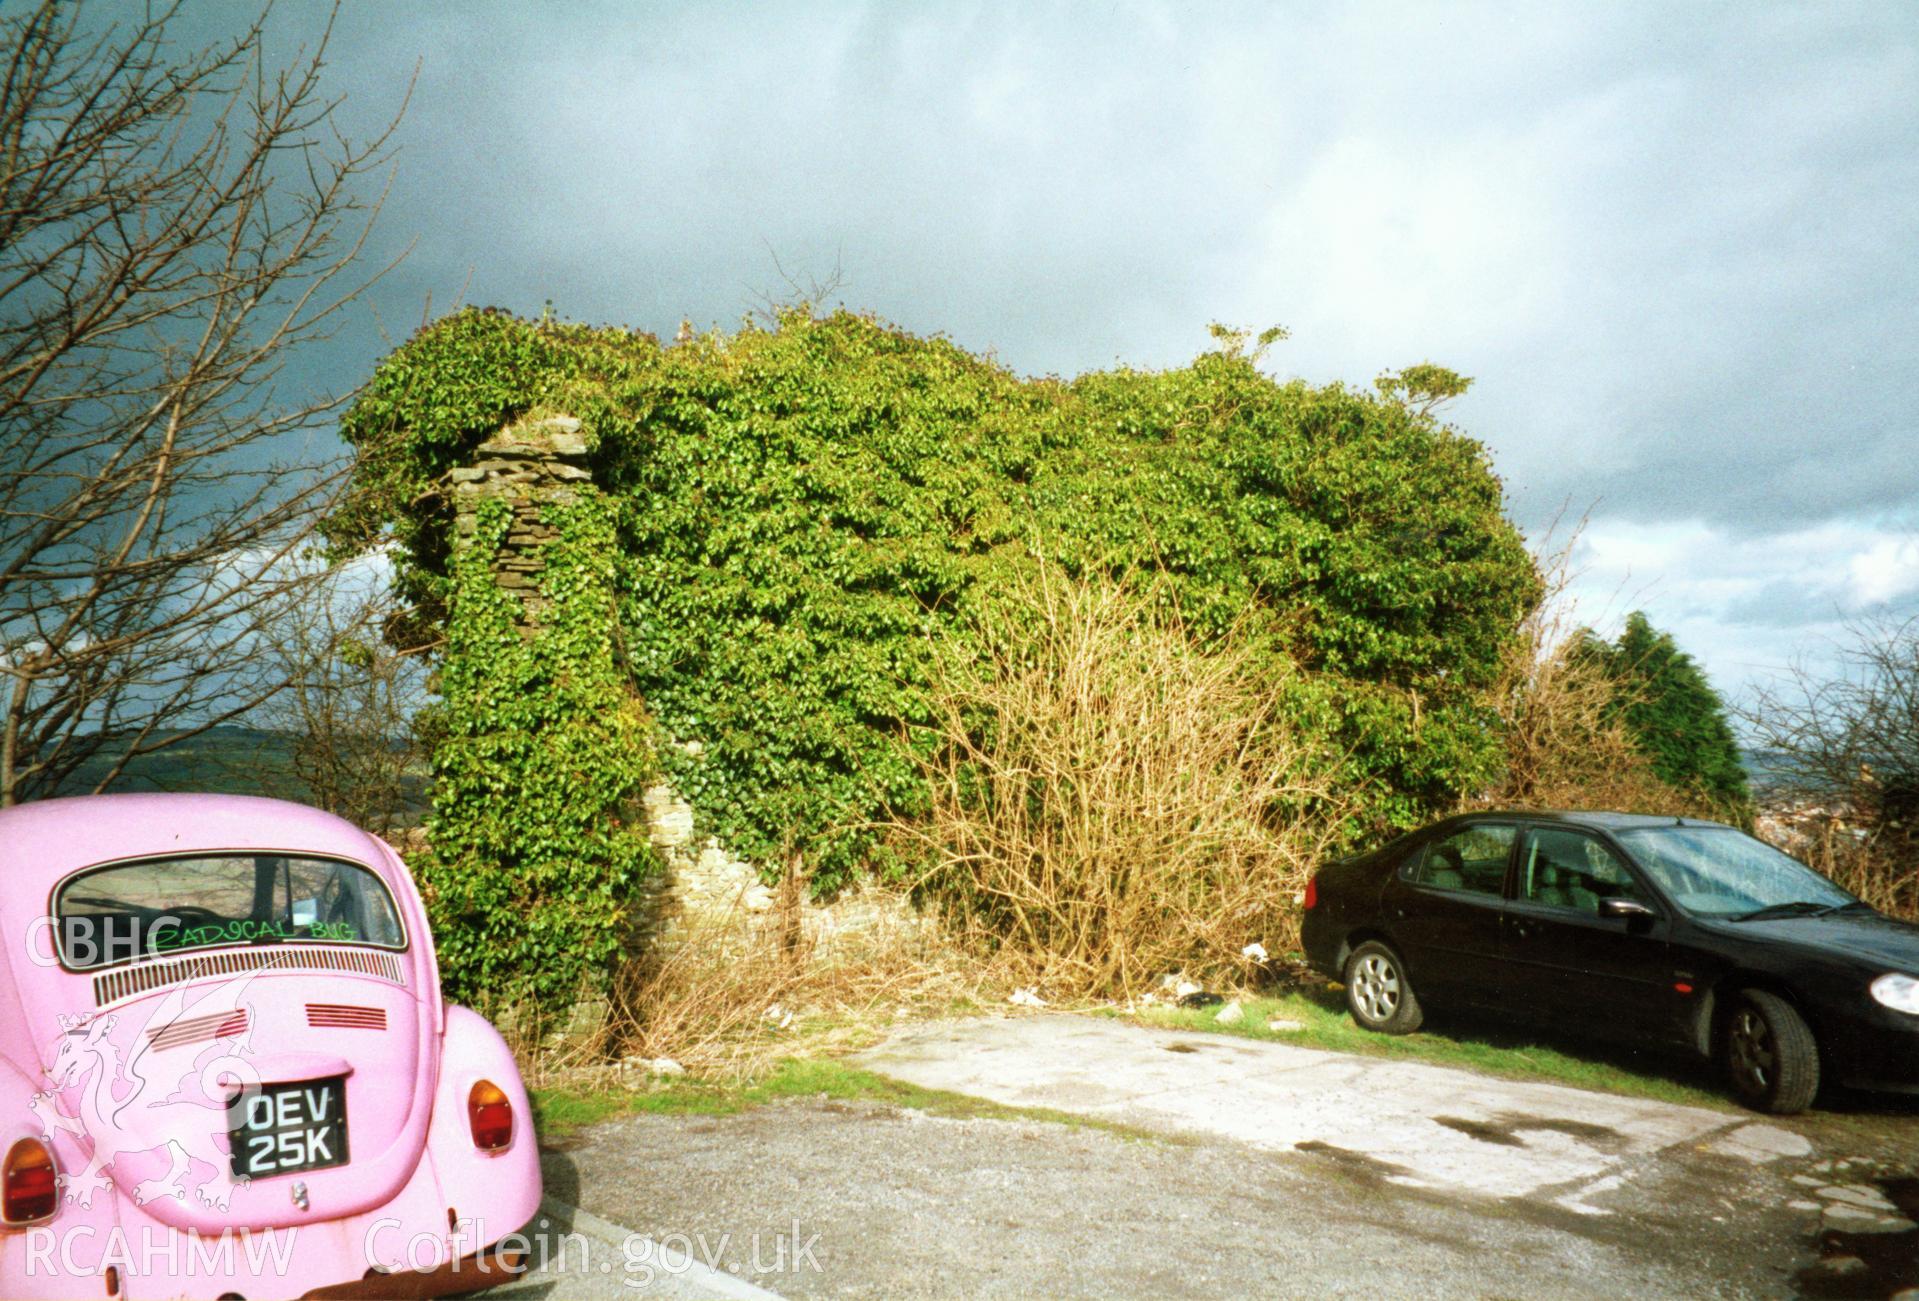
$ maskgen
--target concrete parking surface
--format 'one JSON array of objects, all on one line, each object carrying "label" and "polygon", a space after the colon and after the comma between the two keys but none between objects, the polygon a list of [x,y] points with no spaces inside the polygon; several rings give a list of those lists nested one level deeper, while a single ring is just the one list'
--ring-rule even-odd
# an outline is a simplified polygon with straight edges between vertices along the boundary
[{"label": "concrete parking surface", "polygon": [[[719,1286],[736,1277],[785,1296],[1133,1295],[1724,1296],[1885,1295],[1919,1283],[1918,1187],[1892,1168],[1912,1120],[1895,1114],[1869,1157],[1853,1153],[1847,1128],[1505,1081],[1426,1064],[1348,1056],[1223,1036],[1155,1030],[1108,1019],[1051,1015],[914,1025],[866,1055],[862,1065],[922,1085],[1086,1117],[1084,1127],[1043,1121],[940,1118],[881,1104],[796,1099],[728,1116],[636,1116],[605,1123],[546,1157],[550,1193],[656,1242],[676,1242],[709,1259]],[[559,1273],[523,1284],[554,1298],[622,1294],[617,1266],[612,1276]]]},{"label": "concrete parking surface", "polygon": [[1726,1113],[1539,1083],[1514,1082],[1417,1062],[1362,1057],[1217,1035],[1153,1031],[1109,1019],[1057,1016],[934,1024],[904,1033],[863,1060],[872,1069],[910,1082],[1020,1106],[1050,1107],[1176,1135],[1234,1140],[1265,1150],[1318,1152],[1363,1164],[1387,1184],[1546,1201],[1583,1213],[1605,1214],[1607,1197],[1663,1150],[1691,1143],[1752,1163],[1811,1153],[1810,1141],[1790,1131]]}]

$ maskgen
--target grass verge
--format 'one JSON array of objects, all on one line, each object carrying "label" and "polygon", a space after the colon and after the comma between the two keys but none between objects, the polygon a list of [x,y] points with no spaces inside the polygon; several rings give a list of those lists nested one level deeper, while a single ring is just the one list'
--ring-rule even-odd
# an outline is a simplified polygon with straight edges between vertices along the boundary
[{"label": "grass verge", "polygon": [[1100,1130],[1133,1139],[1166,1140],[1134,1127],[1051,1109],[1009,1106],[962,1094],[925,1088],[830,1059],[789,1057],[780,1061],[769,1074],[749,1082],[706,1081],[683,1076],[654,1082],[651,1086],[634,1089],[554,1085],[531,1090],[537,1130],[543,1143],[563,1142],[583,1127],[625,1115],[725,1115],[788,1098],[874,1101],[951,1118],[1037,1121]]},{"label": "grass verge", "polygon": [[[1243,1037],[1361,1055],[1423,1061],[1513,1079],[1556,1083],[1599,1091],[1722,1110],[1732,1106],[1714,1087],[1704,1065],[1693,1068],[1685,1060],[1598,1044],[1567,1045],[1571,1053],[1509,1030],[1449,1017],[1438,1032],[1426,1031],[1404,1036],[1387,1036],[1359,1029],[1346,1012],[1343,999],[1329,992],[1313,991],[1240,999],[1246,1017],[1237,1025],[1223,1026],[1214,1019],[1219,1009],[1146,1008],[1130,1014],[1118,1008],[1106,1012],[1152,1026]],[[1270,1030],[1267,1024],[1276,1018],[1299,1023],[1298,1030]]]}]

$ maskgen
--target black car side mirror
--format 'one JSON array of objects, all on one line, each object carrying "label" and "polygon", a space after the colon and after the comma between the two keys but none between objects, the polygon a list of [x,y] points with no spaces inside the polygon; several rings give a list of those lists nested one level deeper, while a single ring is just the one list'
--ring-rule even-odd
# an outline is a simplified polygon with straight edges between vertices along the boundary
[{"label": "black car side mirror", "polygon": [[1640,901],[1623,897],[1611,897],[1600,900],[1598,904],[1598,914],[1603,917],[1631,920],[1638,919],[1650,919],[1656,916],[1655,911]]}]

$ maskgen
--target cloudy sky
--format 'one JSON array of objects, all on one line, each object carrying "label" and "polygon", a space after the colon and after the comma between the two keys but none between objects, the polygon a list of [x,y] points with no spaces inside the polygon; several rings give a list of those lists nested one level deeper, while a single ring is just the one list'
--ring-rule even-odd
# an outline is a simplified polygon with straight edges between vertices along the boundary
[{"label": "cloudy sky", "polygon": [[[1493,449],[1517,523],[1538,538],[1556,517],[1589,519],[1578,552],[1586,612],[1602,622],[1643,606],[1733,692],[1796,654],[1820,661],[1844,617],[1919,608],[1919,7],[1896,4],[1293,5],[664,5],[580,4],[354,4],[338,21],[330,70],[351,122],[390,112],[419,67],[377,245],[412,251],[325,360],[320,382],[350,389],[386,343],[462,301],[671,332],[680,319],[730,326],[767,291],[842,271],[841,299],[1036,373],[1181,364],[1207,345],[1207,322],[1292,328],[1269,362],[1280,375],[1365,382],[1381,370],[1431,358],[1477,377],[1452,417]],[[309,36],[325,10],[294,2],[275,11],[277,49]]]}]

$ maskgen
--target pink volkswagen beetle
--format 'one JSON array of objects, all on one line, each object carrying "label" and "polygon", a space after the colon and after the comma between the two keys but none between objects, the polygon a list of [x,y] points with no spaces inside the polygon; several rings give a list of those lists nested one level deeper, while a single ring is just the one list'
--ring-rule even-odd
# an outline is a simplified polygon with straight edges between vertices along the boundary
[{"label": "pink volkswagen beetle", "polygon": [[513,1278],[525,1248],[517,1233],[536,1213],[542,1185],[528,1102],[512,1053],[479,1014],[444,1002],[422,902],[404,863],[384,842],[327,813],[275,800],[207,795],[119,795],[56,799],[0,811],[0,1296],[13,1297],[250,1297],[430,1295],[481,1288]]}]

